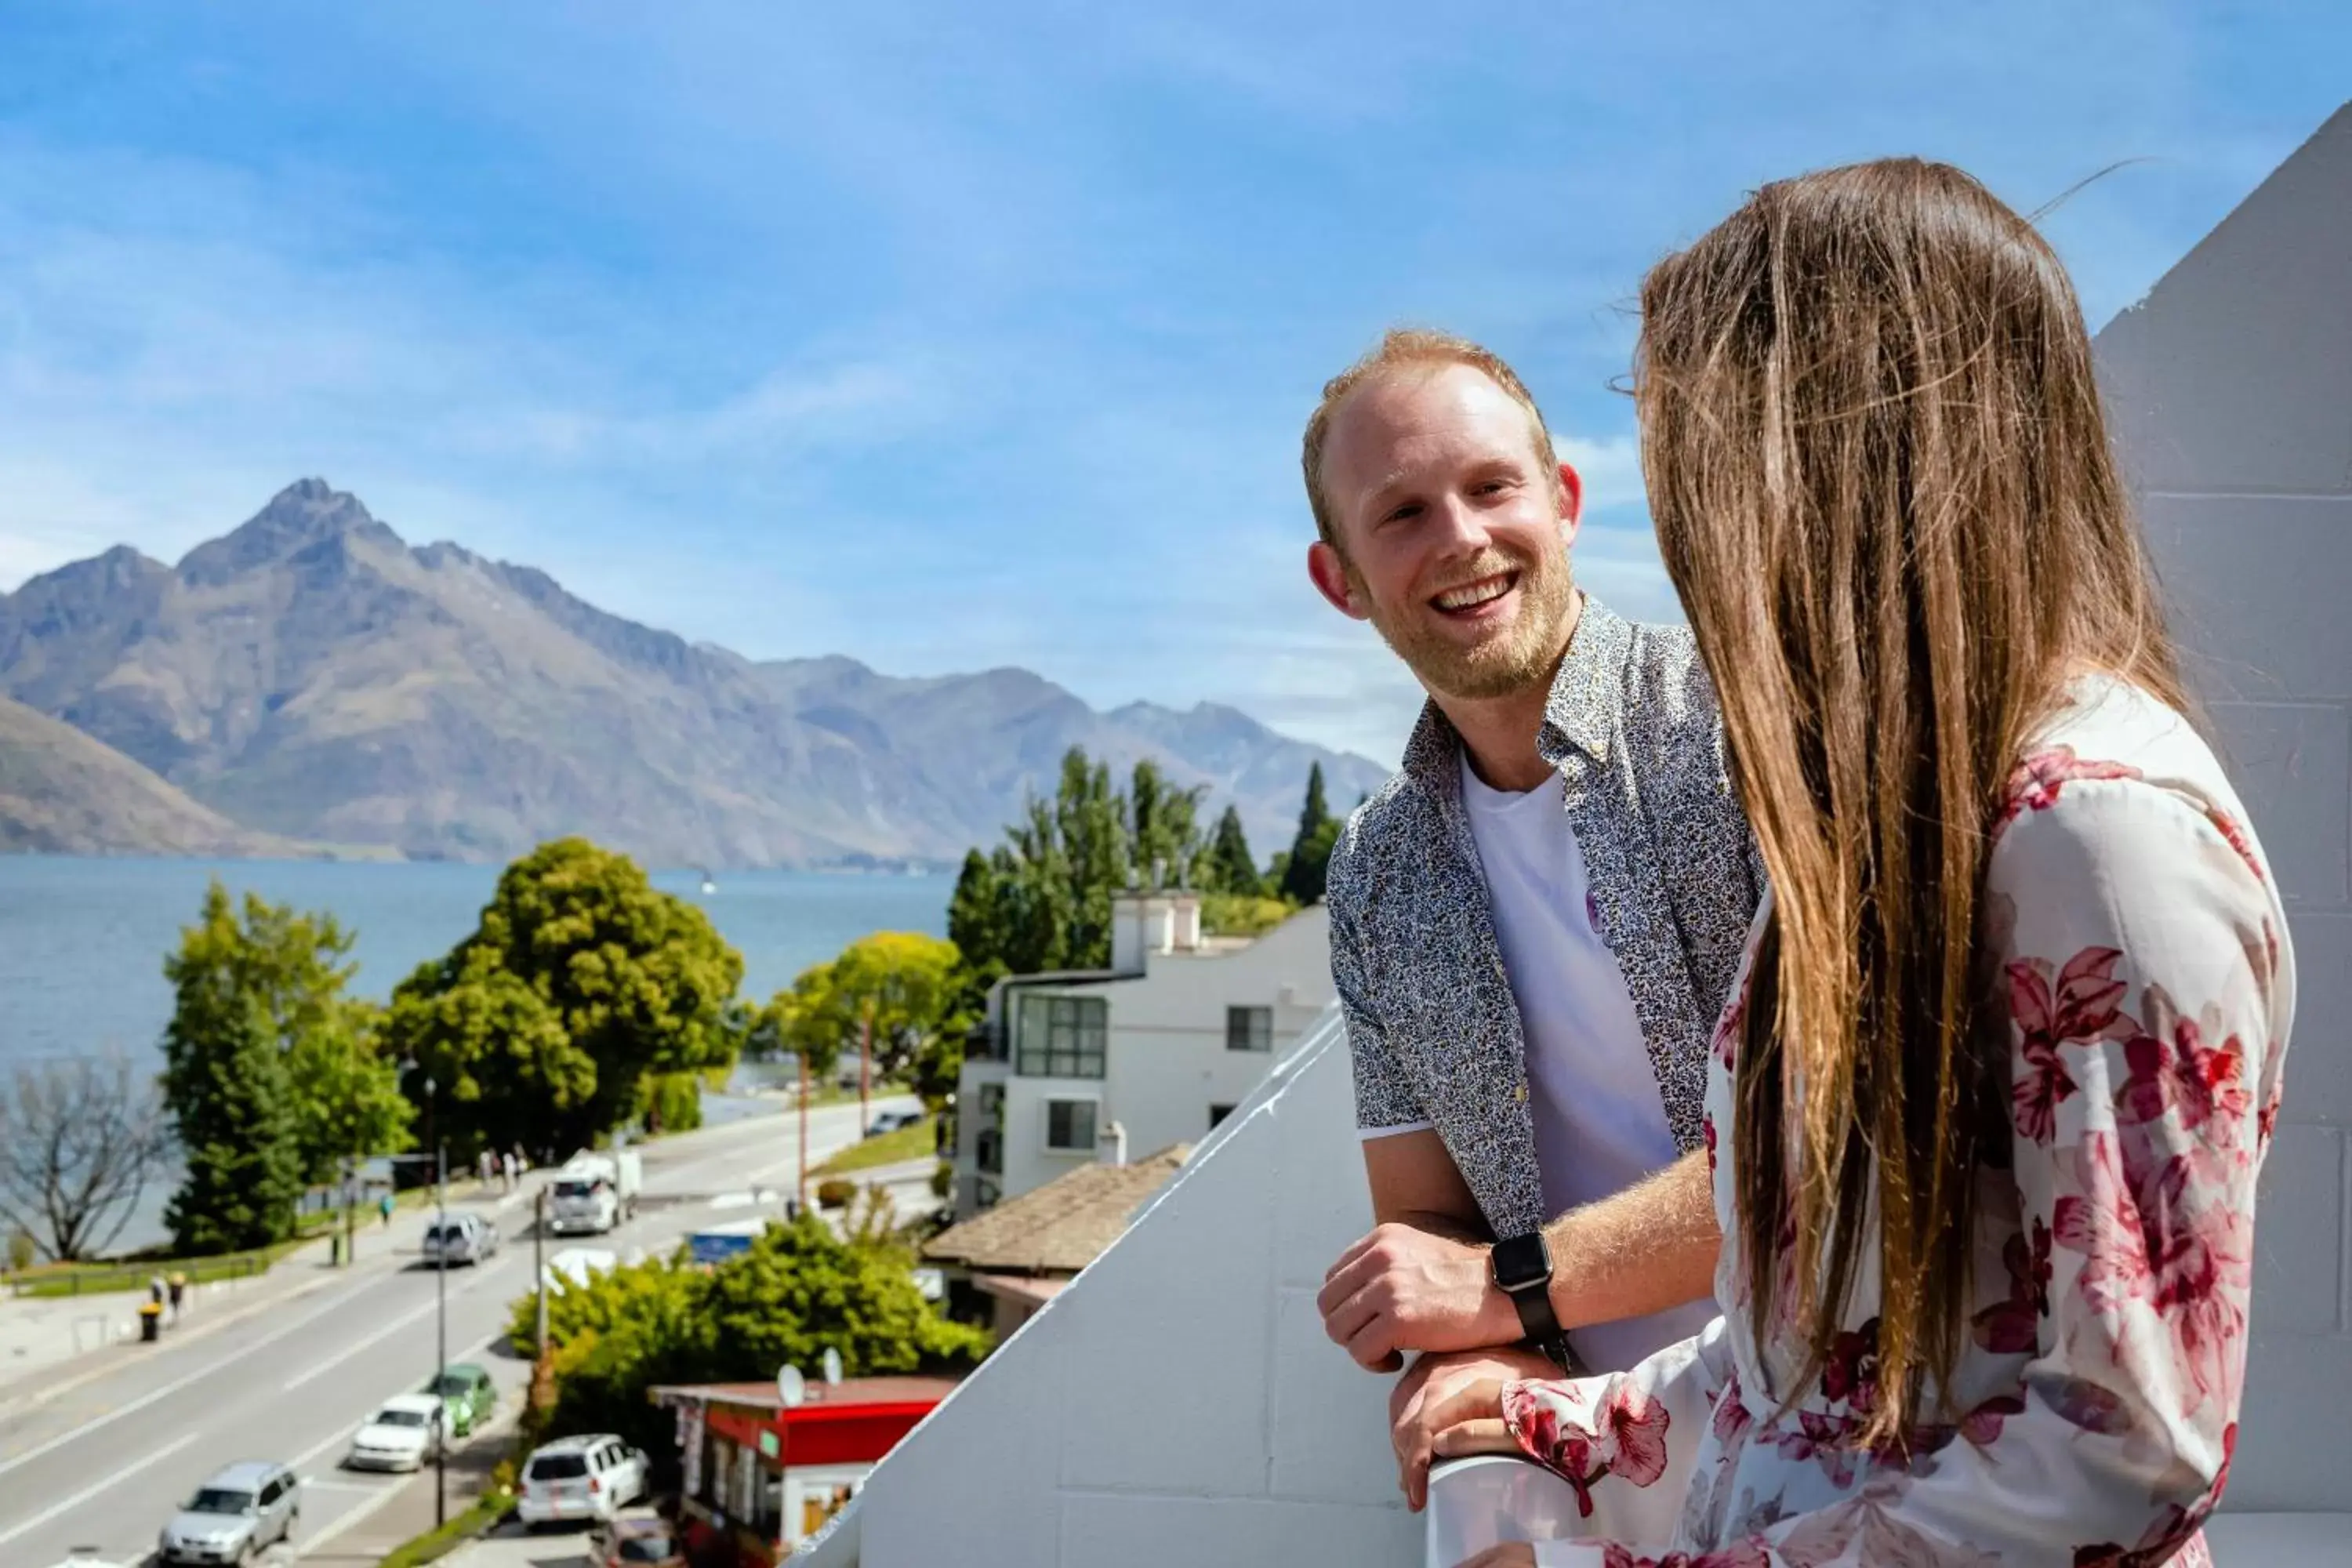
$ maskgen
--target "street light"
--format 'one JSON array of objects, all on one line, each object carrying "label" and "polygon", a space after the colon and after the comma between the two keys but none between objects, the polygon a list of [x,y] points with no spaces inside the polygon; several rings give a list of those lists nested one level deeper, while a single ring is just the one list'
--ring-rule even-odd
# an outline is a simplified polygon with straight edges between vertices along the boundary
[{"label": "street light", "polygon": [[[436,1082],[428,1069],[424,1078],[425,1141],[434,1152],[436,1196],[436,1234],[439,1239],[436,1258],[436,1372],[433,1385],[436,1397],[443,1402],[434,1445],[436,1478],[436,1528],[446,1523],[446,1453],[448,1427],[446,1407],[446,1290],[448,1236],[446,1209],[446,1152],[436,1137]],[[412,1058],[403,1061],[403,1069],[413,1071],[420,1065]]]}]

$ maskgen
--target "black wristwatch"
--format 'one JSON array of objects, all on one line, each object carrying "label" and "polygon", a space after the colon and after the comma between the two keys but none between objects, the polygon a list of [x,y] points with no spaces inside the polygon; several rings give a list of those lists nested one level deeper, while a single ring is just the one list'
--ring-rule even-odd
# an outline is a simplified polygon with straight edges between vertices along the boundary
[{"label": "black wristwatch", "polygon": [[1512,1300],[1529,1343],[1565,1369],[1571,1360],[1564,1333],[1555,1313],[1549,1292],[1554,1268],[1542,1234],[1536,1232],[1498,1241],[1491,1250],[1491,1266],[1495,1283]]}]

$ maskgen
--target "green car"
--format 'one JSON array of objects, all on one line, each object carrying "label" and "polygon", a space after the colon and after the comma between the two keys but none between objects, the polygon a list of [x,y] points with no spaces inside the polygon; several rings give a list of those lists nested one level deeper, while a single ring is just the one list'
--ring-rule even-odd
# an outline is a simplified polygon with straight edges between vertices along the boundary
[{"label": "green car", "polygon": [[463,1438],[491,1417],[496,1406],[496,1390],[487,1371],[478,1364],[459,1363],[448,1364],[439,1377],[429,1381],[422,1392],[439,1395],[445,1402],[450,1416],[452,1436]]}]

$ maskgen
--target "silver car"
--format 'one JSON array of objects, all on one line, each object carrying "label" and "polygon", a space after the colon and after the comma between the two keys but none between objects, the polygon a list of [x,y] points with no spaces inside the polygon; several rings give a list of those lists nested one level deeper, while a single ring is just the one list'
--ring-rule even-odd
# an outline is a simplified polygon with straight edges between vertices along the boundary
[{"label": "silver car", "polygon": [[499,1238],[495,1226],[488,1220],[473,1214],[452,1215],[428,1226],[422,1243],[422,1256],[426,1264],[443,1268],[454,1264],[478,1264],[498,1249]]},{"label": "silver car", "polygon": [[164,1564],[251,1564],[268,1546],[289,1539],[299,1512],[299,1481],[286,1467],[264,1461],[244,1461],[218,1470],[164,1526],[158,1542],[158,1560]]}]

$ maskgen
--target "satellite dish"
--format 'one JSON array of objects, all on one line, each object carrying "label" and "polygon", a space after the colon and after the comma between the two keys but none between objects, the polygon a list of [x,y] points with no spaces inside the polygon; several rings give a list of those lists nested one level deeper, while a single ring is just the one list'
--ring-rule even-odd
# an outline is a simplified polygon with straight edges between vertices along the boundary
[{"label": "satellite dish", "polygon": [[806,1392],[806,1381],[797,1367],[787,1364],[779,1371],[776,1380],[776,1386],[782,1406],[787,1409],[797,1408],[804,1402]]},{"label": "satellite dish", "polygon": [[829,1386],[840,1384],[843,1377],[842,1358],[836,1349],[828,1346],[824,1352],[822,1363],[824,1381]]}]

